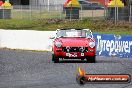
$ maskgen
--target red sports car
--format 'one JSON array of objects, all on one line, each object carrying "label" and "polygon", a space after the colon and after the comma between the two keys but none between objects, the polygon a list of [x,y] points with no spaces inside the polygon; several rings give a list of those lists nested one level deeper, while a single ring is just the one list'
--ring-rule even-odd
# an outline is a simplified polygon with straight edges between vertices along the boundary
[{"label": "red sports car", "polygon": [[64,59],[76,59],[87,60],[87,62],[92,62],[93,64],[96,60],[95,59],[96,50],[95,39],[93,37],[91,30],[87,29],[57,29],[56,37],[54,37],[54,39],[52,49],[52,61],[56,62],[55,63],[59,62],[60,58],[63,60]]}]

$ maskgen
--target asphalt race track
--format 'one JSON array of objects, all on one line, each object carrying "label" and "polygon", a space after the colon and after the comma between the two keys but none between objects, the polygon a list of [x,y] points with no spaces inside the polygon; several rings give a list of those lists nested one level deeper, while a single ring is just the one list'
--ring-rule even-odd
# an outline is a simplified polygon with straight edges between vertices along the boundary
[{"label": "asphalt race track", "polygon": [[128,74],[132,75],[132,58],[127,58],[107,57],[97,57],[97,63],[91,63],[79,62],[70,63],[66,62],[58,63],[53,63],[51,60],[51,53],[49,52],[40,52],[13,50],[1,49],[0,52],[0,88],[132,88],[132,84],[131,83],[125,84],[87,84],[83,86],[78,85],[76,81],[76,74],[77,68],[78,66],[82,66],[87,72],[89,74],[122,74]]}]

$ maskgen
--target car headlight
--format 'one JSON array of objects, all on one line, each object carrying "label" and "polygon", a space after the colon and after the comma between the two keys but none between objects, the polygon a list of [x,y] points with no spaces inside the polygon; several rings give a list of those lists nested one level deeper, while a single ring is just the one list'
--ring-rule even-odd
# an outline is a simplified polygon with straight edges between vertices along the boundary
[{"label": "car headlight", "polygon": [[60,48],[62,46],[62,42],[55,42],[55,45]]},{"label": "car headlight", "polygon": [[95,42],[90,42],[89,45],[91,48],[95,47]]}]

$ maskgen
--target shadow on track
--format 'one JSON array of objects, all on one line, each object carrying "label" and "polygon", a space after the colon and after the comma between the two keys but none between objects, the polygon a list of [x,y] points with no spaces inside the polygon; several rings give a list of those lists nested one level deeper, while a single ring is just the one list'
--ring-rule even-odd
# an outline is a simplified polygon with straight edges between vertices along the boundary
[{"label": "shadow on track", "polygon": [[[90,62],[79,60],[75,60],[77,61],[73,60],[65,60],[67,61],[64,60],[63,62],[63,60],[58,63],[90,63]],[[116,60],[110,60],[106,59],[108,60],[96,60],[95,64],[98,63],[120,63]]]}]

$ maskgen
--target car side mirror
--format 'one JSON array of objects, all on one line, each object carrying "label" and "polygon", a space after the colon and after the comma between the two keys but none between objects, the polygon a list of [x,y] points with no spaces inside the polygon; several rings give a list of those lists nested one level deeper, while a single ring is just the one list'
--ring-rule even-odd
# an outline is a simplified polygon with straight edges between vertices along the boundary
[{"label": "car side mirror", "polygon": [[56,39],[54,38],[56,37],[52,36],[48,39]]}]

